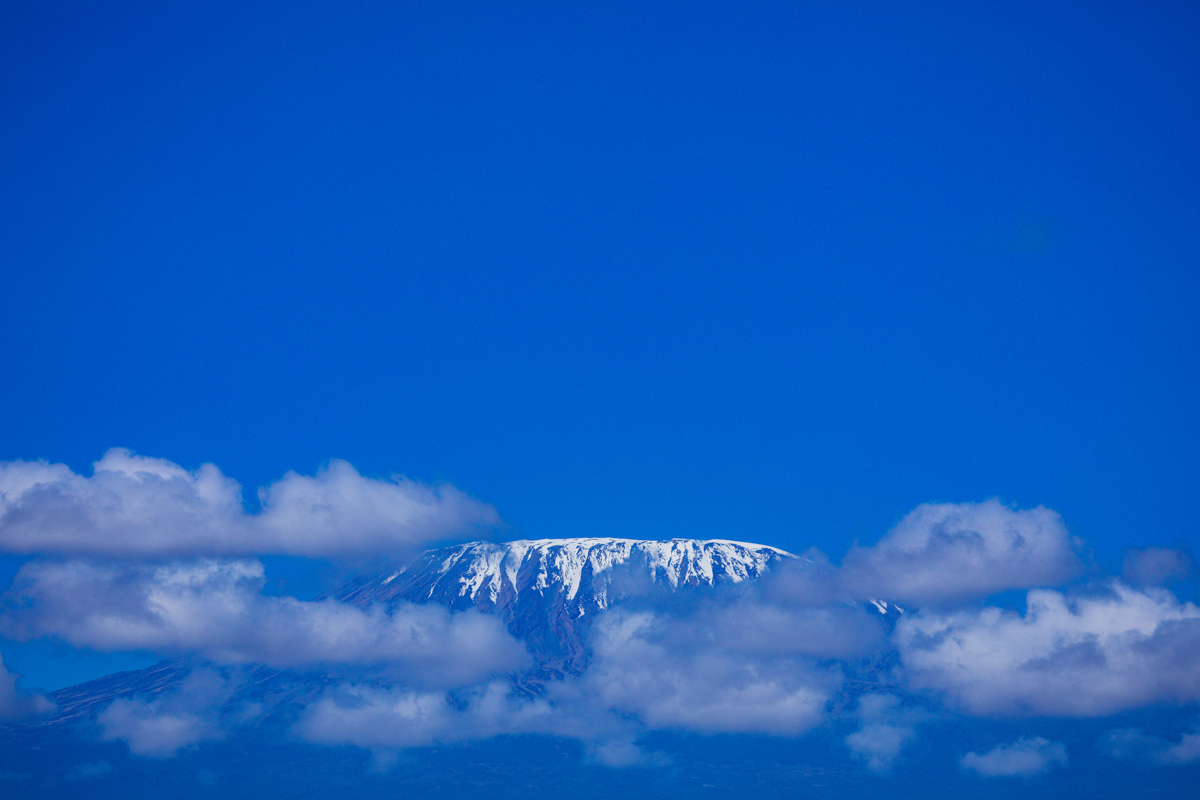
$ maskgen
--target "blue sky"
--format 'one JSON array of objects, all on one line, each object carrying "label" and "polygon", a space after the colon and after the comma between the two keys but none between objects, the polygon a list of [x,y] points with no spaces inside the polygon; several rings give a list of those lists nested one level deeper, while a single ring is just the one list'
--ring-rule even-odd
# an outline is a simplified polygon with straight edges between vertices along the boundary
[{"label": "blue sky", "polygon": [[1197,16],[1189,5],[807,5],[401,5],[365,7],[10,3],[4,13],[4,184],[0,230],[7,373],[0,457],[61,461],[81,470],[116,445],[193,467],[209,460],[250,488],[343,457],[367,473],[451,481],[493,504],[524,535],[740,536],[793,548],[873,540],[921,501],[1003,500],[1052,506],[1109,560],[1129,541],[1194,541],[1197,434]]},{"label": "blue sky", "polygon": [[[0,393],[0,461],[45,459],[84,475],[113,446],[194,469],[211,462],[240,484],[252,512],[257,488],[344,458],[365,476],[451,484],[497,510],[510,537],[594,536],[732,538],[841,556],[856,543],[871,545],[921,503],[1001,502],[1057,510],[1095,572],[1119,573],[1128,547],[1198,548],[1200,301],[1200,14],[1192,3],[667,3],[93,4],[10,1],[0,11],[0,258],[4,391]],[[0,651],[27,685],[50,687],[100,668],[65,646],[0,641]],[[32,555],[6,555],[4,581]],[[1194,599],[1195,576],[1173,590]]]}]

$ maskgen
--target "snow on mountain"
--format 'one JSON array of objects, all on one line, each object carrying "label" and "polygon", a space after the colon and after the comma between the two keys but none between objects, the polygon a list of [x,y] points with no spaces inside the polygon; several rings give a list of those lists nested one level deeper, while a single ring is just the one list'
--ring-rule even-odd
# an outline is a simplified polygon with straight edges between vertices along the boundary
[{"label": "snow on mountain", "polygon": [[677,589],[683,586],[712,586],[761,577],[772,563],[799,557],[770,546],[733,541],[678,539],[659,541],[612,538],[563,539],[522,540],[505,543],[476,542],[426,552],[412,564],[384,576],[357,579],[335,595],[341,600],[357,604],[399,600],[443,602],[453,607],[473,606],[483,608],[503,605],[505,596],[531,592],[559,597],[581,610],[607,608],[615,574],[628,575],[627,587],[642,577],[645,583]]},{"label": "snow on mountain", "polygon": [[760,578],[776,563],[799,558],[780,549],[764,545],[724,540],[675,539],[658,541],[615,538],[518,540],[506,543],[475,542],[426,552],[402,569],[375,576],[359,576],[332,594],[336,599],[357,605],[436,602],[457,609],[473,608],[502,615],[512,633],[525,641],[550,674],[579,671],[585,663],[580,631],[586,617],[621,599],[649,594],[672,594],[683,588],[718,587]]}]

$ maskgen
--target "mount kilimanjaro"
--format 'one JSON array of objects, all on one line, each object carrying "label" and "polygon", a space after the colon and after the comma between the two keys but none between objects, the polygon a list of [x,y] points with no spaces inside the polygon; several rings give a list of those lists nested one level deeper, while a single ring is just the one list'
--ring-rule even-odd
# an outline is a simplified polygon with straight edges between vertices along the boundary
[{"label": "mount kilimanjaro", "polygon": [[614,603],[633,597],[657,597],[660,602],[679,592],[685,593],[757,580],[774,564],[800,558],[775,547],[734,541],[678,539],[658,541],[611,538],[519,540],[502,544],[476,542],[427,552],[407,566],[384,575],[357,577],[330,594],[330,598],[360,606],[378,603],[390,608],[401,602],[438,603],[455,610],[471,608],[501,616],[512,635],[525,642],[546,678],[581,672],[587,658],[581,635],[588,620]]},{"label": "mount kilimanjaro", "polygon": [[[802,558],[772,546],[725,540],[674,539],[657,541],[614,538],[516,540],[508,543],[474,542],[427,551],[403,566],[382,572],[355,576],[320,598],[365,607],[377,605],[389,610],[402,603],[439,604],[456,611],[471,609],[499,616],[515,637],[524,643],[536,662],[535,670],[517,680],[520,687],[534,691],[544,682],[582,673],[588,659],[583,637],[591,620],[614,604],[638,600],[660,608],[727,587],[748,588],[782,562],[804,563]],[[58,713],[24,725],[41,726],[86,721],[117,698],[158,695],[176,685],[189,674],[194,660],[172,659],[141,670],[117,673],[50,693]],[[300,673],[261,666],[253,668],[253,684],[269,706],[301,706],[318,696],[334,679],[311,670]]]}]

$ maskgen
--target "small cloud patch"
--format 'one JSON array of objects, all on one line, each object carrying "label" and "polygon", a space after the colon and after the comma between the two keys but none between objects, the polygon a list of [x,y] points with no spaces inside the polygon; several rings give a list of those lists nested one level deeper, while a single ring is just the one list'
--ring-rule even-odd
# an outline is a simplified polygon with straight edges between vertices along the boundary
[{"label": "small cloud patch", "polygon": [[1068,759],[1066,749],[1062,743],[1050,741],[1042,737],[1025,737],[1007,745],[998,745],[985,753],[968,752],[960,761],[962,767],[985,777],[1014,777],[1029,778],[1046,772],[1058,766],[1067,767]]}]

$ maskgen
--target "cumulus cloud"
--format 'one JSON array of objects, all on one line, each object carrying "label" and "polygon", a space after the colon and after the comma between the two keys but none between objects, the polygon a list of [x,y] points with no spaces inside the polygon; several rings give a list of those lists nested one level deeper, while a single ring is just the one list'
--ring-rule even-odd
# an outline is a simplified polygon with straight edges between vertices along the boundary
[{"label": "cumulus cloud", "polygon": [[892,695],[876,694],[866,694],[859,699],[857,714],[861,724],[859,730],[847,736],[845,742],[853,754],[866,762],[869,769],[878,772],[889,771],[903,749],[916,738],[915,724],[924,718],[924,714],[916,710],[901,708],[900,699]]},{"label": "cumulus cloud", "polygon": [[822,721],[826,700],[842,679],[837,670],[817,668],[810,660],[792,653],[747,652],[715,640],[702,647],[691,641],[680,647],[665,633],[673,620],[648,613],[629,613],[615,609],[596,620],[593,641],[593,660],[574,688],[593,697],[604,707],[635,715],[651,728],[674,728],[712,732],[755,732],[796,735]]},{"label": "cumulus cloud", "polygon": [[982,754],[974,752],[967,753],[960,761],[961,766],[987,777],[1032,777],[1045,772],[1056,766],[1066,766],[1068,762],[1066,748],[1062,743],[1050,741],[1041,737],[1026,737],[1007,745],[999,745]]},{"label": "cumulus cloud", "polygon": [[138,456],[117,447],[95,463],[92,477],[75,474],[66,465],[22,461],[0,462],[0,552],[140,558],[210,555],[288,554],[320,557],[390,553],[408,550],[441,538],[468,533],[500,523],[495,510],[449,485],[429,486],[398,476],[388,481],[365,478],[346,462],[335,460],[312,477],[290,473],[258,493],[263,508],[255,514],[244,511],[240,486],[210,463],[192,472],[163,459]]},{"label": "cumulus cloud", "polygon": [[267,597],[258,593],[263,583],[263,567],[258,561],[204,561],[158,565],[100,564],[82,561],[28,563],[18,572],[7,598],[10,610],[4,623],[9,635],[25,638],[55,635],[75,645],[107,650],[195,651],[220,664],[260,663],[279,667],[340,663],[361,664],[384,663],[410,681],[446,685],[475,682],[493,673],[523,668],[530,659],[523,645],[511,636],[498,618],[470,611],[452,613],[443,606],[403,603],[388,611],[378,607],[361,608],[330,600],[306,602],[287,597]]},{"label": "cumulus cloud", "polygon": [[843,562],[844,582],[860,596],[881,596],[918,603],[935,603],[983,597],[1003,590],[1055,585],[1070,577],[1080,567],[1074,543],[1057,512],[1041,507],[1017,511],[993,500],[981,503],[953,504],[923,504],[909,514],[874,547],[852,549]]},{"label": "cumulus cloud", "polygon": [[20,692],[16,686],[18,676],[8,672],[5,666],[2,656],[0,656],[0,721],[19,719],[30,716],[47,713],[54,709],[54,705],[46,698],[40,695]]},{"label": "cumulus cloud", "polygon": [[1161,737],[1146,734],[1143,730],[1135,728],[1126,728],[1109,731],[1100,741],[1100,747],[1114,758],[1144,760],[1164,765],[1182,765],[1200,762],[1200,729],[1183,733],[1177,742]]},{"label": "cumulus cloud", "polygon": [[1073,597],[1053,590],[1029,591],[1025,615],[994,608],[947,613],[927,612],[907,616],[898,623],[894,636],[913,687],[941,690],[972,712],[988,714],[1045,714],[1069,716],[1099,716],[1156,702],[1192,702],[1200,699],[1200,607],[1181,602],[1166,590],[1137,590],[1115,582],[1105,594]]}]

